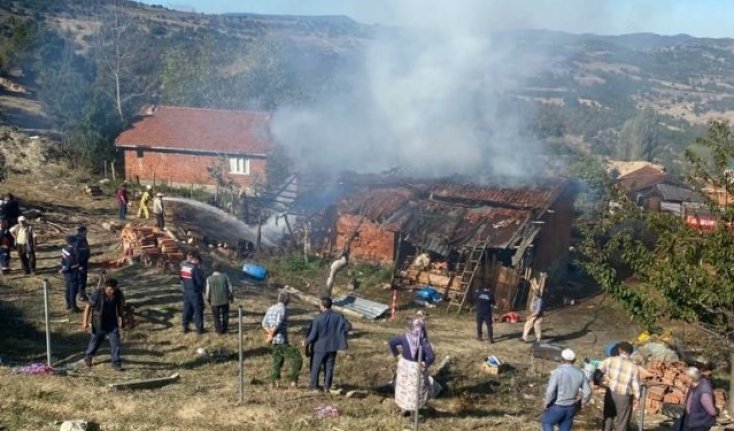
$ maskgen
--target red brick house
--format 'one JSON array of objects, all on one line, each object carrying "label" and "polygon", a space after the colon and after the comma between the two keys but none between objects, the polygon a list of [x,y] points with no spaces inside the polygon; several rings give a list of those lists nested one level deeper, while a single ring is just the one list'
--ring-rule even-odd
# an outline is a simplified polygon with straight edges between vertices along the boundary
[{"label": "red brick house", "polygon": [[154,107],[145,107],[141,112],[140,118],[117,137],[115,145],[124,163],[124,175],[126,179],[144,182],[162,182],[176,186],[191,185],[215,186],[216,182],[206,168],[222,164],[228,177],[245,189],[266,182],[266,163],[274,145],[269,128],[271,114],[264,112],[209,109],[164,106]]}]

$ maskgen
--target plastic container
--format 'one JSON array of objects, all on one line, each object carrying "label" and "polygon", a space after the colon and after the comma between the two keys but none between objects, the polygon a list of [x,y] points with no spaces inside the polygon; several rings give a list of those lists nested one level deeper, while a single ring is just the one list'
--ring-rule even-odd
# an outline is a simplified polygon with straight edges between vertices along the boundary
[{"label": "plastic container", "polygon": [[242,270],[245,275],[255,280],[262,281],[266,279],[268,275],[268,271],[266,267],[257,264],[251,263],[247,263],[243,265]]}]

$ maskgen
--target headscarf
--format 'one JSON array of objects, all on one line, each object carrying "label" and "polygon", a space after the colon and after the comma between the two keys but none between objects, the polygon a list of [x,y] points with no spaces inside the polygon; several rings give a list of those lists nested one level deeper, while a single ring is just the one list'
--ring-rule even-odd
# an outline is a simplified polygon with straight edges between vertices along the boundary
[{"label": "headscarf", "polygon": [[426,335],[425,326],[425,322],[419,318],[414,320],[409,331],[405,334],[408,344],[412,358],[416,358],[417,356],[418,347],[423,339]]}]

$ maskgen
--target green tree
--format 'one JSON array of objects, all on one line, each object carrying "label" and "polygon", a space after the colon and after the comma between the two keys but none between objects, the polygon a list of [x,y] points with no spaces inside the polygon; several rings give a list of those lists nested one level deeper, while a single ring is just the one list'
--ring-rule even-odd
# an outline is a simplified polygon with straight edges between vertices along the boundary
[{"label": "green tree", "polygon": [[177,45],[166,50],[163,55],[163,66],[161,74],[162,101],[168,104],[180,106],[207,107],[216,101],[215,95],[211,94],[212,81],[218,79],[215,75],[215,69],[212,65],[211,57],[212,47],[207,43],[192,47],[182,44]]},{"label": "green tree", "polygon": [[[612,185],[609,189],[609,198],[618,205],[617,209],[599,224],[580,226],[584,232],[584,239],[580,247],[587,272],[636,319],[645,326],[654,326],[659,319],[678,319],[697,324],[723,337],[731,337],[734,332],[734,239],[730,227],[732,208],[721,209],[711,201],[710,210],[719,222],[713,232],[704,233],[693,229],[684,223],[680,217],[665,213],[655,213],[641,210]],[[690,154],[691,176],[701,184],[719,184],[729,189],[733,186],[724,167],[734,156],[731,130],[726,122],[714,122],[698,143],[709,150],[709,157]]]},{"label": "green tree", "polygon": [[659,141],[660,121],[656,111],[650,107],[647,107],[639,112],[632,118],[625,122],[620,134],[616,157],[622,160],[637,160],[654,161],[663,149],[660,145]]}]

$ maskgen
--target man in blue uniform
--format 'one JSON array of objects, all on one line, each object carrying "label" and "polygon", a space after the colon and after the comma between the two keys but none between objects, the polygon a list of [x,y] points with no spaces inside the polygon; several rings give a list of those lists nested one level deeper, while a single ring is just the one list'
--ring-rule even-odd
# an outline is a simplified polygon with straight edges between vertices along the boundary
[{"label": "man in blue uniform", "polygon": [[494,344],[493,332],[492,309],[495,304],[494,294],[487,286],[483,286],[476,290],[474,299],[476,310],[477,336],[477,340],[482,340],[482,334],[483,324],[484,326],[486,323],[489,342]]},{"label": "man in blue uniform", "polygon": [[71,235],[66,238],[67,245],[62,248],[61,257],[61,272],[64,276],[66,291],[66,305],[67,311],[76,312],[82,311],[76,306],[76,298],[78,290],[78,272],[79,266],[76,248],[77,236]]},{"label": "man in blue uniform", "polygon": [[183,314],[182,318],[183,332],[188,334],[189,330],[189,325],[193,317],[196,327],[197,333],[201,335],[204,331],[203,324],[203,296],[205,285],[205,279],[204,274],[200,267],[200,258],[198,254],[188,252],[186,261],[181,263],[180,276],[183,292]]},{"label": "man in blue uniform", "polygon": [[78,273],[78,294],[82,300],[87,300],[87,293],[86,289],[87,285],[88,268],[88,264],[90,256],[90,250],[87,238],[87,227],[82,225],[77,228],[77,242],[76,246],[79,266]]}]

